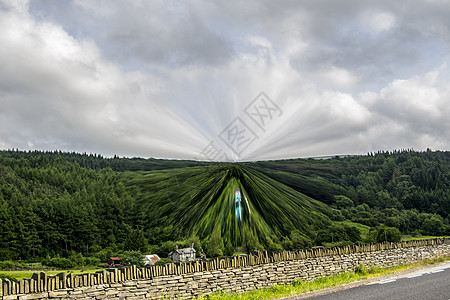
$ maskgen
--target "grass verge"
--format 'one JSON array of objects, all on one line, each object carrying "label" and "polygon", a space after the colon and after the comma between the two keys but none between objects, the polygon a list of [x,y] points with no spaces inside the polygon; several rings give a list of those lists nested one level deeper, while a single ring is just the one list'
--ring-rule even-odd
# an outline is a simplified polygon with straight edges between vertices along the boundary
[{"label": "grass verge", "polygon": [[442,262],[449,261],[450,257],[444,257],[432,260],[426,260],[421,262],[393,267],[387,268],[377,268],[369,269],[363,265],[358,266],[355,272],[347,272],[335,276],[319,278],[319,279],[312,281],[302,281],[298,280],[290,285],[275,285],[267,289],[257,290],[240,294],[229,294],[225,292],[219,292],[215,294],[203,296],[198,298],[200,300],[209,299],[207,300],[218,299],[233,300],[237,299],[241,300],[260,299],[277,299],[301,294],[309,292],[337,286],[353,282],[382,276],[392,274],[410,269],[437,263]]},{"label": "grass verge", "polygon": [[450,238],[450,236],[417,236],[415,237],[405,237],[400,240],[403,241],[418,240],[427,239],[444,238]]}]

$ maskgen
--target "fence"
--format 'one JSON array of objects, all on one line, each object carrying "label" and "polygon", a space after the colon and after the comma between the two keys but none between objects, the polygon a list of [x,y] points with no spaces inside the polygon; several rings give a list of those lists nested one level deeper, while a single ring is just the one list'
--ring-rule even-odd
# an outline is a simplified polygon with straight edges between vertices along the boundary
[{"label": "fence", "polygon": [[49,292],[53,292],[53,296],[58,294],[54,291],[107,284],[111,287],[118,283],[135,280],[142,280],[151,279],[164,276],[174,276],[192,273],[207,272],[230,268],[239,268],[290,261],[333,256],[341,256],[359,253],[372,252],[395,249],[430,246],[450,245],[450,238],[439,238],[441,239],[416,240],[392,243],[387,242],[381,243],[343,246],[328,248],[316,248],[294,252],[285,251],[277,253],[273,253],[265,251],[254,253],[256,254],[219,258],[210,260],[176,263],[172,263],[160,266],[153,266],[141,268],[131,267],[114,268],[98,271],[95,273],[74,275],[63,272],[54,276],[49,276],[43,272],[33,274],[32,278],[28,279],[23,279],[17,282],[13,282],[6,279],[0,280],[0,296],[18,295]]}]

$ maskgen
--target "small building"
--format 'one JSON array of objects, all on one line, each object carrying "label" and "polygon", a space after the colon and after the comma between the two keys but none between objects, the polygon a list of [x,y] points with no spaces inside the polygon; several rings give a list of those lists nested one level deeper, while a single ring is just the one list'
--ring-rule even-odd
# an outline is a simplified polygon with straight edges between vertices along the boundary
[{"label": "small building", "polygon": [[160,260],[160,258],[157,254],[153,254],[151,255],[145,255],[144,258],[144,264],[147,266],[151,265],[155,265],[156,262]]},{"label": "small building", "polygon": [[108,263],[109,267],[111,267],[115,266],[120,265],[120,262],[122,258],[120,257],[111,257],[108,259]]},{"label": "small building", "polygon": [[173,251],[168,254],[168,258],[174,261],[174,262],[185,261],[185,260],[190,261],[194,261],[196,258],[196,251],[194,248],[194,244],[192,244],[190,248],[188,248],[178,249],[178,246],[176,246],[174,251]]}]

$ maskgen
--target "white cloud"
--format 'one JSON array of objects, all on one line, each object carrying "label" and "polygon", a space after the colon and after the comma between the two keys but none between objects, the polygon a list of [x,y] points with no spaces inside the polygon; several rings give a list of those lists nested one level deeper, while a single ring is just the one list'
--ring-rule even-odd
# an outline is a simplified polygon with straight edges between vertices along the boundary
[{"label": "white cloud", "polygon": [[424,118],[439,118],[441,115],[441,111],[439,106],[440,96],[436,88],[424,85],[414,81],[406,80],[395,80],[386,88],[382,89],[380,93],[382,104],[388,106],[393,114],[400,116],[398,117],[406,116],[421,116]]},{"label": "white cloud", "polygon": [[354,98],[350,94],[331,92],[327,92],[323,95],[324,101],[326,106],[329,106],[329,110],[330,118],[338,121],[344,124],[353,125],[364,124],[370,116],[370,112],[363,106],[356,102]]},{"label": "white cloud", "polygon": [[372,12],[364,14],[364,17],[368,25],[372,30],[376,32],[380,32],[388,30],[392,28],[395,24],[395,17],[392,13],[388,12]]},{"label": "white cloud", "polygon": [[[6,46],[0,49],[0,60],[4,70],[0,75],[2,114],[3,128],[14,129],[9,133],[5,133],[8,147],[19,147],[28,148],[32,145],[38,148],[48,148],[48,138],[63,141],[64,146],[80,150],[91,147],[92,151],[100,151],[109,155],[118,151],[143,155],[152,152],[156,156],[181,156],[176,146],[178,141],[185,142],[187,152],[196,153],[197,148],[192,146],[195,152],[188,148],[189,144],[199,142],[190,130],[190,126],[176,116],[171,118],[171,112],[164,107],[164,99],[160,99],[156,107],[154,101],[147,101],[148,93],[142,93],[136,75],[123,73],[119,67],[103,59],[96,46],[91,41],[80,41],[67,34],[60,26],[47,22],[37,22],[30,16],[2,12],[0,17],[2,28],[0,36],[1,43]],[[153,84],[147,80],[146,84]]]},{"label": "white cloud", "polygon": [[14,11],[12,12],[14,12],[18,14],[22,14],[26,15],[28,11],[29,5],[29,0],[2,0],[0,3],[0,9],[2,5],[6,10]]},{"label": "white cloud", "polygon": [[230,154],[230,150],[218,139],[219,133],[262,91],[274,99],[284,112],[265,132],[258,132],[259,138],[241,158],[246,159],[275,158],[372,151],[402,147],[448,149],[450,112],[446,104],[450,96],[448,85],[450,78],[446,63],[450,58],[448,34],[450,5],[445,2],[414,1],[409,8],[392,1],[348,1],[339,4],[334,1],[286,2],[258,1],[239,3],[197,1],[179,4],[165,1],[78,1],[57,2],[46,0],[26,2],[0,0],[0,135],[0,147],[74,150],[111,154],[187,158],[200,158],[199,153],[212,139]]},{"label": "white cloud", "polygon": [[378,145],[385,145],[385,148],[410,148],[425,149],[429,147],[433,149],[447,149],[450,135],[450,129],[448,101],[450,90],[445,83],[448,77],[447,69],[443,66],[422,75],[418,75],[408,79],[398,79],[393,81],[377,93],[367,93],[360,96],[374,115],[373,120],[367,135],[367,140],[373,140],[374,148]]},{"label": "white cloud", "polygon": [[354,88],[357,83],[358,85],[358,77],[353,74],[349,71],[343,68],[332,66],[321,71],[318,75],[318,79],[324,81],[323,85],[329,88],[334,88],[340,90],[348,90]]},{"label": "white cloud", "polygon": [[383,111],[383,113],[396,116],[400,119],[408,120],[412,123],[417,123],[429,122],[432,124],[444,117],[447,112],[447,104],[448,100],[441,95],[448,89],[439,79],[439,74],[447,71],[444,65],[420,76],[416,76],[410,79],[395,80],[380,91],[380,104],[390,108],[389,112]]}]

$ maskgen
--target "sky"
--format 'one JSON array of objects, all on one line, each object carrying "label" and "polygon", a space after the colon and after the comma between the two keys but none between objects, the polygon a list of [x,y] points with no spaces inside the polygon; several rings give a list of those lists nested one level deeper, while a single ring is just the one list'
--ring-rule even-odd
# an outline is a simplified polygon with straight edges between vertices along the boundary
[{"label": "sky", "polygon": [[0,149],[55,150],[95,153],[106,156],[147,157],[202,160],[243,161],[367,153],[382,150],[416,149],[450,150],[450,0],[373,1],[350,0],[258,1],[214,1],[74,0],[70,1],[36,0],[0,0]]}]

